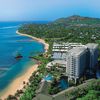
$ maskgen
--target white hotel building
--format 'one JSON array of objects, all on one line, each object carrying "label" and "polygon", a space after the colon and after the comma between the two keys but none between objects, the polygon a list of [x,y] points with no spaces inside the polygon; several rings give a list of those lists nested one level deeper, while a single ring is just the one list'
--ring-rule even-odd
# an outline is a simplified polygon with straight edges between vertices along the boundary
[{"label": "white hotel building", "polygon": [[83,45],[80,43],[62,43],[60,44],[54,43],[52,53],[52,59],[53,57],[54,61],[56,60],[60,60],[62,61],[63,59],[64,64],[67,64],[65,65],[66,69],[66,74],[64,75],[68,76],[69,79],[75,79],[75,82],[84,72],[85,68],[88,68],[88,66],[90,70],[91,69],[96,66],[96,65],[98,61],[98,44],[91,43],[84,45]]},{"label": "white hotel building", "polygon": [[85,47],[75,47],[69,51],[68,54],[67,60],[66,71],[66,76],[68,76],[68,79],[75,79],[75,83],[77,79],[84,73],[86,66],[86,60],[87,48]]}]

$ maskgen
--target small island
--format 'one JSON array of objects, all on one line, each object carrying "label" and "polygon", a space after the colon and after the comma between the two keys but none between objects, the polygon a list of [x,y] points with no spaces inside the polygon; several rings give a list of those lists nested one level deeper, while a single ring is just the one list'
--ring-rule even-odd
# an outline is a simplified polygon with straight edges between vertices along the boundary
[{"label": "small island", "polygon": [[16,60],[23,58],[23,56],[19,53],[17,53],[17,55],[15,57]]}]

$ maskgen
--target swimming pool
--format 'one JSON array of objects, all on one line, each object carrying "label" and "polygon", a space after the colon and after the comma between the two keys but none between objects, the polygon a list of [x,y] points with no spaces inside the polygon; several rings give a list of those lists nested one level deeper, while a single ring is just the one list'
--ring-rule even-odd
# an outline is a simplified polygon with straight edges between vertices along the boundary
[{"label": "swimming pool", "polygon": [[53,76],[49,74],[49,76],[48,74],[45,78],[44,76],[44,80],[48,81],[52,81],[53,80]]},{"label": "swimming pool", "polygon": [[67,89],[69,85],[68,84],[64,79],[61,79],[60,81],[60,85],[59,85],[62,90]]}]

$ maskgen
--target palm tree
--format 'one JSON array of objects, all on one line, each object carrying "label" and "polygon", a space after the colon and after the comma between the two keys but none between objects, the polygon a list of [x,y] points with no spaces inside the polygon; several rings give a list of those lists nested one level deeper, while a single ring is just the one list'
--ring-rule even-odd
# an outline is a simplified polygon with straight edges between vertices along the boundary
[{"label": "palm tree", "polygon": [[23,82],[24,86],[26,83],[24,80]]}]

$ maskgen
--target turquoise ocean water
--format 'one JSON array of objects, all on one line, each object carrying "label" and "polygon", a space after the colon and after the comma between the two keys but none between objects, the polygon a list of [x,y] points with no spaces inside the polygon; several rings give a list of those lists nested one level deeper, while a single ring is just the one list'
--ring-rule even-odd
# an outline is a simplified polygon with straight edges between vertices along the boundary
[{"label": "turquoise ocean water", "polygon": [[[36,55],[41,52],[44,52],[44,45],[40,43],[36,42],[38,41],[33,41],[31,38],[23,36],[21,36],[17,34],[16,35],[16,31],[20,25],[26,23],[31,23],[29,22],[0,22],[0,92],[2,92],[10,83],[11,82],[19,75],[25,71],[28,67],[35,63],[32,59],[29,58],[30,55]],[[17,53],[21,53],[23,56],[24,57],[20,60],[17,60],[13,57],[15,57]],[[42,23],[44,22],[39,22]],[[39,23],[38,21],[37,23]]]}]

